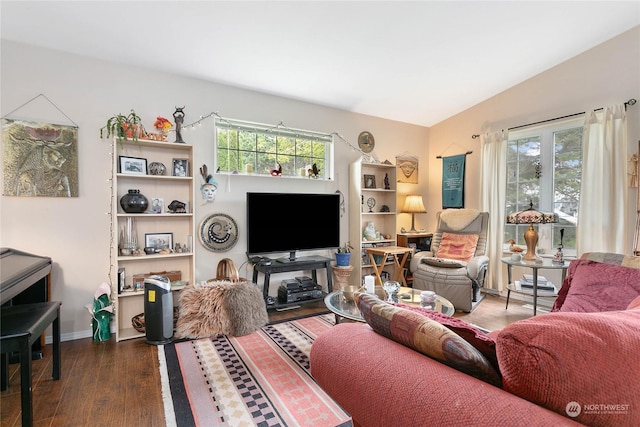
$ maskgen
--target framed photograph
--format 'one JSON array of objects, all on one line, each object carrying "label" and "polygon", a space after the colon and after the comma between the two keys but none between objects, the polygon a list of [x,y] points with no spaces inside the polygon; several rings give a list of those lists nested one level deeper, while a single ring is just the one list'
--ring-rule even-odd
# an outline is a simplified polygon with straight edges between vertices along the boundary
[{"label": "framed photograph", "polygon": [[150,209],[152,213],[159,214],[163,213],[164,205],[164,200],[161,198],[152,198],[151,201],[151,209]]},{"label": "framed photograph", "polygon": [[173,233],[145,233],[145,247],[153,248],[158,249],[166,249],[164,248],[173,249]]},{"label": "framed photograph", "polygon": [[375,175],[371,175],[365,174],[364,177],[364,188],[376,188],[376,179]]},{"label": "framed photograph", "polygon": [[175,176],[181,177],[185,177],[189,176],[189,163],[188,159],[173,159],[172,175]]},{"label": "framed photograph", "polygon": [[120,173],[126,174],[141,175],[147,175],[147,159],[143,158],[139,158],[123,156],[119,156]]}]

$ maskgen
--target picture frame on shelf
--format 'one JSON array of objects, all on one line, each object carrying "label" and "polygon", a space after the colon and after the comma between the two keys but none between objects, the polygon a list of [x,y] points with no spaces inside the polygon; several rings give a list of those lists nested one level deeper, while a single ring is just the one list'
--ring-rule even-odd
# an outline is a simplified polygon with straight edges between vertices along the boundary
[{"label": "picture frame on shelf", "polygon": [[364,188],[373,189],[377,188],[376,187],[376,179],[375,175],[364,174],[363,176],[364,182]]},{"label": "picture frame on shelf", "polygon": [[125,156],[119,156],[119,165],[120,173],[124,174],[137,175],[147,175],[147,158],[141,158]]},{"label": "picture frame on shelf", "polygon": [[189,176],[189,160],[187,159],[174,158],[172,162],[172,175],[178,177],[185,177]]},{"label": "picture frame on shelf", "polygon": [[164,199],[162,198],[152,198],[151,200],[151,204],[150,211],[155,214],[159,214],[163,213],[164,207]]},{"label": "picture frame on shelf", "polygon": [[149,248],[162,249],[173,249],[173,233],[167,232],[169,233],[145,233],[145,247]]}]

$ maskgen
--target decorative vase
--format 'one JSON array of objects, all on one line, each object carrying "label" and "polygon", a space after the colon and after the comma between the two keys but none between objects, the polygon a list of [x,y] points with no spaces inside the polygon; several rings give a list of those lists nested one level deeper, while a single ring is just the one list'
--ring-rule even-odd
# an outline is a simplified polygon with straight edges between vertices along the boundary
[{"label": "decorative vase", "polygon": [[348,266],[350,265],[350,261],[351,253],[337,253],[335,254],[336,260],[336,265],[341,267]]},{"label": "decorative vase", "polygon": [[147,209],[148,205],[148,199],[144,195],[140,194],[140,190],[134,189],[129,189],[127,194],[124,195],[120,200],[120,204],[123,210],[127,213],[143,213]]},{"label": "decorative vase", "polygon": [[151,162],[149,165],[149,174],[152,175],[165,175],[166,171],[166,167],[163,163],[159,162]]}]

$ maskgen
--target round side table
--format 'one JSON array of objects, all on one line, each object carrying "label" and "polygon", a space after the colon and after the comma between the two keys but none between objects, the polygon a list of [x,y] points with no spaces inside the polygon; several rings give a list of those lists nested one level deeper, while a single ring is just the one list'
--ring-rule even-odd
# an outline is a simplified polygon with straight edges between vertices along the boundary
[{"label": "round side table", "polygon": [[333,288],[335,290],[342,290],[349,285],[349,280],[354,267],[351,265],[348,266],[333,266],[332,268],[333,274],[335,281]]}]

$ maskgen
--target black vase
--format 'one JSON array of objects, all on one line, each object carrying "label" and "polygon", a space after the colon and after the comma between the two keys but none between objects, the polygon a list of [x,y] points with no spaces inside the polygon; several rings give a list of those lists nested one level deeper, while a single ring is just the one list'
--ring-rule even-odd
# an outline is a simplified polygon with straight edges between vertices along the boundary
[{"label": "black vase", "polygon": [[148,199],[144,195],[140,194],[140,190],[134,189],[129,189],[127,194],[124,195],[120,200],[120,204],[123,210],[127,213],[143,213],[147,209],[148,205]]}]

